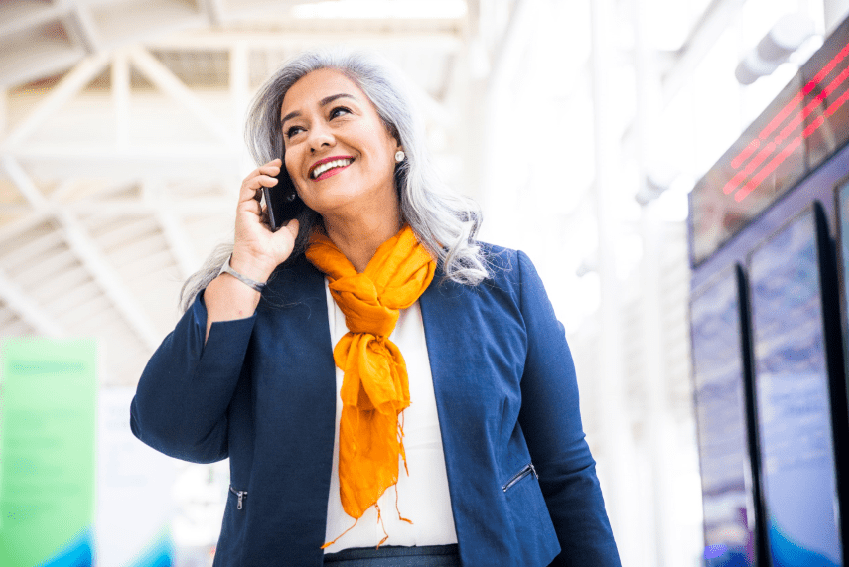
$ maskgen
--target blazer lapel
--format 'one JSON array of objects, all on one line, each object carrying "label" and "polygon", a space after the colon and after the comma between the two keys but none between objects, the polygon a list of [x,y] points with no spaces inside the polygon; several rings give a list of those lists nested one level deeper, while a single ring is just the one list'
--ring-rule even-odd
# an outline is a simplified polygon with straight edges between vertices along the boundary
[{"label": "blazer lapel", "polygon": [[[498,556],[505,552],[501,538],[511,527],[504,524],[504,517],[482,507],[501,500],[499,449],[504,441],[504,412],[519,396],[516,373],[521,371],[521,362],[508,354],[521,345],[523,331],[518,325],[507,292],[486,283],[472,287],[440,279],[444,276],[439,270],[433,283],[420,298],[421,308],[440,426],[453,513],[462,560],[471,564],[480,560],[479,554]],[[482,537],[492,542],[488,550],[475,549],[475,543]]]}]

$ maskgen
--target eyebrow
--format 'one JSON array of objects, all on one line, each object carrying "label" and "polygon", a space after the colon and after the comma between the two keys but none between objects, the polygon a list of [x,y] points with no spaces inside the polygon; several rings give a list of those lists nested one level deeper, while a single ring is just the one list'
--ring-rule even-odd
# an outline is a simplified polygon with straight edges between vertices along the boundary
[{"label": "eyebrow", "polygon": [[[331,95],[320,100],[320,106],[325,106],[338,99],[345,97],[350,98],[356,101],[357,99],[353,95],[345,93],[338,93],[340,94]],[[281,126],[288,120],[299,116],[302,114],[298,111],[293,111],[282,118],[280,122]]]}]

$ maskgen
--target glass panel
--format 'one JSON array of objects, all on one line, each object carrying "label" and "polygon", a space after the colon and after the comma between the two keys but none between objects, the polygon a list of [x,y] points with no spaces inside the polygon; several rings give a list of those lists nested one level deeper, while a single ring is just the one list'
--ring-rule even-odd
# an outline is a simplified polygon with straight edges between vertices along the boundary
[{"label": "glass panel", "polygon": [[844,359],[849,361],[849,320],[847,320],[847,306],[849,306],[849,181],[837,189],[837,209],[839,228],[839,252],[841,276],[842,281],[840,286],[844,301],[841,315],[844,334]]},{"label": "glass panel", "polygon": [[764,496],[768,521],[768,539],[774,567],[817,565],[827,567],[842,565],[842,555],[838,529],[838,513],[828,376],[825,353],[815,216],[813,209],[808,209],[753,252],[750,261],[756,393]]},{"label": "glass panel", "polygon": [[738,287],[734,270],[728,270],[714,284],[692,301],[691,312],[696,409],[702,482],[706,567],[754,566],[753,504],[746,418],[740,310]]}]

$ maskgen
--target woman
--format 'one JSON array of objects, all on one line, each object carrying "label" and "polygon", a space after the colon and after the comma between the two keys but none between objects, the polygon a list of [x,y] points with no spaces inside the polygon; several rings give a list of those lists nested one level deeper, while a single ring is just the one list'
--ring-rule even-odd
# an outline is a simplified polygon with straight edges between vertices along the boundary
[{"label": "woman", "polygon": [[[234,245],[216,255],[184,287],[186,313],[146,366],[131,408],[131,429],[143,442],[173,457],[201,463],[230,458],[231,485],[214,565],[313,565],[614,566],[620,563],[579,416],[577,385],[568,346],[533,266],[523,253],[475,242],[479,215],[469,203],[441,189],[428,164],[421,132],[399,87],[386,70],[360,57],[306,54],[281,68],[256,96],[248,119],[248,141],[259,167],[244,180],[239,197]],[[306,208],[276,233],[269,230],[259,197],[262,187],[276,187],[280,173],[290,179]]]}]

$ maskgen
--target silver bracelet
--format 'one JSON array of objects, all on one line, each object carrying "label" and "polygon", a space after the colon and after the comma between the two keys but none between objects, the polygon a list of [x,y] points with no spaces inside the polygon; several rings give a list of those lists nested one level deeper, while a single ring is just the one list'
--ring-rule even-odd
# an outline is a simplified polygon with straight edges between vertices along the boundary
[{"label": "silver bracelet", "polygon": [[258,282],[243,275],[235,271],[230,265],[231,256],[230,255],[222,266],[218,274],[227,273],[231,275],[249,287],[258,292],[262,292],[267,283]]}]

